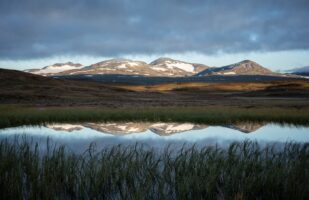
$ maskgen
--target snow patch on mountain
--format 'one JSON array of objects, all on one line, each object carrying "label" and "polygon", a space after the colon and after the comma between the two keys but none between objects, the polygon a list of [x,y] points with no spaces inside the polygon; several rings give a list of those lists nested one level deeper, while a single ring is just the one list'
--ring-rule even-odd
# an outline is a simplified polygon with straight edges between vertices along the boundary
[{"label": "snow patch on mountain", "polygon": [[80,130],[84,128],[84,126],[76,124],[63,124],[55,123],[53,124],[47,124],[46,127],[49,128],[56,130],[63,131],[72,132],[70,131]]},{"label": "snow patch on mountain", "polygon": [[126,64],[122,64],[118,66],[115,68],[122,69],[126,69],[126,67],[127,69]]},{"label": "snow patch on mountain", "polygon": [[167,134],[175,133],[178,132],[182,132],[186,131],[191,130],[194,128],[194,124],[188,123],[179,124],[177,123],[156,123],[149,127],[156,131],[163,132]]},{"label": "snow patch on mountain", "polygon": [[130,66],[139,66],[141,64],[138,62],[130,61],[132,62],[128,62],[126,63]]},{"label": "snow patch on mountain", "polygon": [[[155,70],[166,71],[167,69],[174,70],[182,70],[186,72],[194,73],[195,69],[195,68],[192,64],[180,61],[171,59],[169,58],[160,58],[150,63],[150,66]],[[164,69],[166,70],[163,70]]]},{"label": "snow patch on mountain", "polygon": [[151,68],[157,71],[167,71],[167,69],[163,67],[155,66]]},{"label": "snow patch on mountain", "polygon": [[193,74],[194,70],[194,66],[192,64],[182,63],[166,63],[167,67],[172,68],[178,68],[188,72],[192,72]]},{"label": "snow patch on mountain", "polygon": [[67,71],[74,70],[78,70],[83,68],[83,65],[82,65],[78,63],[66,62],[68,63],[58,63],[51,65],[45,67],[41,69],[37,69],[25,70],[25,72],[27,72],[40,75],[51,75]]},{"label": "snow patch on mountain", "polygon": [[38,71],[32,72],[35,74],[51,74],[58,73],[70,70],[76,69],[80,69],[84,66],[77,67],[69,65],[56,66],[52,65],[50,66],[48,66]]}]

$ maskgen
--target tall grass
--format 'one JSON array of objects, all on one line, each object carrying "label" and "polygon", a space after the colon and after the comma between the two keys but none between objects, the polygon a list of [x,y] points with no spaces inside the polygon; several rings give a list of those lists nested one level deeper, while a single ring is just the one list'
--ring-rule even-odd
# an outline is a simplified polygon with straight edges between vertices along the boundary
[{"label": "tall grass", "polygon": [[309,109],[305,108],[301,109],[285,108],[248,108],[226,107],[156,107],[134,108],[111,108],[97,107],[93,108],[79,107],[74,108],[70,107],[63,108],[51,107],[44,108],[5,106],[0,106],[0,128],[21,125],[37,125],[45,123],[62,122],[85,122],[90,121],[94,122],[119,121],[147,121],[151,122],[155,121],[170,122],[187,122],[211,124],[227,124],[246,121],[253,122],[265,122],[287,123],[303,125],[309,125]]},{"label": "tall grass", "polygon": [[261,147],[255,142],[232,143],[228,148],[221,148],[217,146],[206,146],[202,148],[190,147],[181,149],[176,151],[168,148],[162,151],[147,148],[141,145],[129,146],[116,146],[97,151],[91,147],[81,156],[68,151],[62,146],[57,147],[49,145],[44,153],[39,151],[39,146],[30,142],[17,140],[13,141],[1,140],[0,145],[0,199],[299,199],[309,199],[308,189],[309,181],[309,144],[288,143],[281,147],[270,145]]}]

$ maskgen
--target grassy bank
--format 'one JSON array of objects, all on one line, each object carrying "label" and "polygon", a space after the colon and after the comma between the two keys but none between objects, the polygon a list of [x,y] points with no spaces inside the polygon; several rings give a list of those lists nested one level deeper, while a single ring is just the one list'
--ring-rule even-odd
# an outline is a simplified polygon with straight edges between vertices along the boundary
[{"label": "grassy bank", "polygon": [[42,108],[15,106],[0,106],[0,127],[6,127],[22,125],[36,125],[45,123],[60,122],[85,122],[89,121],[93,122],[120,121],[145,121],[154,122],[158,121],[167,122],[187,122],[211,124],[228,124],[246,121],[253,122],[265,122],[287,123],[299,125],[309,125],[309,108],[298,109],[288,108],[247,108],[225,107],[156,107],[134,108],[127,108],[79,107],[48,107]]},{"label": "grassy bank", "polygon": [[64,147],[48,148],[45,153],[40,153],[37,146],[28,142],[9,142],[4,140],[0,142],[0,195],[1,199],[282,199],[308,199],[309,171],[309,144],[297,144],[289,143],[280,149],[273,146],[260,147],[257,143],[248,142],[231,144],[226,150],[215,146],[210,146],[199,149],[192,147],[173,152],[168,149],[159,153],[152,149],[148,149],[139,145],[131,146],[117,146],[97,152],[92,149],[82,155],[77,155],[66,151]]}]

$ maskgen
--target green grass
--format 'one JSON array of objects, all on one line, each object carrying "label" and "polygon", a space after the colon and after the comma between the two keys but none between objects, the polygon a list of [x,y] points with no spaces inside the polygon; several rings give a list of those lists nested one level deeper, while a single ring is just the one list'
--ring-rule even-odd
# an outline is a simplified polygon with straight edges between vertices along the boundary
[{"label": "green grass", "polygon": [[0,128],[22,125],[37,125],[46,123],[61,122],[90,122],[125,121],[144,121],[155,122],[159,121],[164,122],[186,122],[210,124],[227,124],[247,121],[252,122],[267,122],[286,123],[298,125],[309,125],[309,109],[307,108],[300,109],[288,108],[249,108],[227,107],[156,107],[134,108],[123,108],[85,107],[50,107],[40,108],[21,106],[0,106]]},{"label": "green grass", "polygon": [[287,143],[281,147],[270,145],[262,147],[253,142],[233,143],[228,147],[223,149],[217,146],[206,146],[202,148],[189,147],[174,151],[169,148],[159,151],[139,145],[131,146],[116,146],[97,151],[92,147],[82,155],[71,153],[62,146],[55,147],[50,145],[44,153],[39,152],[39,146],[33,143],[16,139],[13,143],[6,140],[0,141],[0,199],[281,199],[308,199],[309,171],[309,144]]}]

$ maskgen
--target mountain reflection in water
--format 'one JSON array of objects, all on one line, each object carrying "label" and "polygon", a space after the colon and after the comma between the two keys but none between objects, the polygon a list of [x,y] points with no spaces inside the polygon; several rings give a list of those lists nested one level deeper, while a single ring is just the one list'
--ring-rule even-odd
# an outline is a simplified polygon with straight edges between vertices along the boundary
[{"label": "mountain reflection in water", "polygon": [[24,126],[4,129],[0,129],[0,140],[4,139],[13,140],[17,137],[22,139],[25,138],[38,143],[45,147],[47,138],[53,142],[64,145],[73,151],[78,153],[82,153],[89,148],[89,145],[95,143],[97,148],[102,148],[119,144],[128,145],[134,145],[137,143],[145,144],[146,146],[161,149],[172,144],[173,149],[181,148],[184,144],[201,146],[210,145],[218,145],[225,146],[233,142],[241,142],[247,140],[256,141],[261,144],[270,142],[280,143],[291,142],[309,142],[309,127],[301,126],[283,126],[278,124],[268,123],[240,123],[217,126],[205,125],[189,123],[164,123],[160,122],[156,123],[142,122],[143,123],[131,122],[122,123],[118,122],[116,123],[97,123],[61,124],[55,123],[42,126]]},{"label": "mountain reflection in water", "polygon": [[[59,131],[64,131],[71,132],[81,130],[84,128],[88,128],[104,133],[115,135],[126,135],[134,133],[142,133],[148,130],[158,135],[162,136],[166,136],[178,133],[194,130],[200,130],[205,129],[209,127],[208,125],[204,125],[189,123],[154,123],[142,122],[138,123],[132,122],[127,122],[125,123],[93,123],[71,124],[49,124],[45,125],[45,127]],[[221,126],[237,130],[244,133],[249,133],[253,132],[266,125],[267,123],[240,123]]]}]

